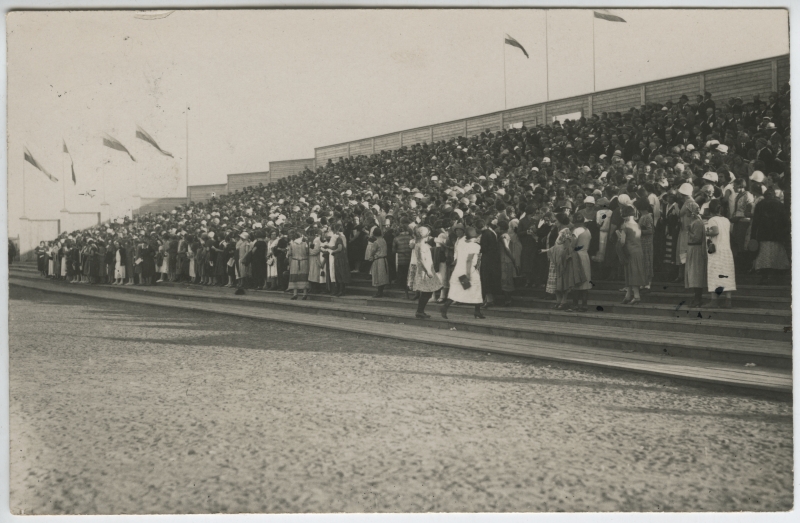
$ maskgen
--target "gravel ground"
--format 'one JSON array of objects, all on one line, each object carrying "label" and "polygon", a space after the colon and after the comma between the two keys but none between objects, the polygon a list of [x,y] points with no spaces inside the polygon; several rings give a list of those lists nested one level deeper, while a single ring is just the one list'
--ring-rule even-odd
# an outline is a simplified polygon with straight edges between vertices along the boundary
[{"label": "gravel ground", "polygon": [[11,508],[13,514],[78,514],[298,512],[775,511],[792,509],[792,404],[712,391],[658,378],[389,340],[275,323],[80,298],[12,287],[10,292]]}]

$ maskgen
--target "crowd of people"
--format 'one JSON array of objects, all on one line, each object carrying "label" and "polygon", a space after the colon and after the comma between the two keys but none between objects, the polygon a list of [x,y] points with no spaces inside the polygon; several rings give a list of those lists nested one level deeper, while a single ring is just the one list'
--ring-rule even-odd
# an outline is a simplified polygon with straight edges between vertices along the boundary
[{"label": "crowd of people", "polygon": [[341,159],[291,177],[161,213],[145,214],[62,235],[36,248],[41,274],[75,283],[130,285],[175,282],[292,292],[292,299],[307,299],[308,293],[346,294],[353,272],[370,273],[377,299],[393,284],[417,302],[417,317],[427,319],[426,306],[431,298],[440,303],[444,318],[452,302],[473,305],[475,318],[482,318],[486,307],[507,305],[521,288],[541,288],[554,299],[554,309],[586,312],[594,280],[622,280],[623,304],[640,304],[657,276],[683,283],[693,296],[692,306],[731,307],[737,276],[755,272],[764,284],[790,268],[790,94],[788,84],[765,99],[715,101],[711,93],[609,113],[531,127],[512,128]]}]

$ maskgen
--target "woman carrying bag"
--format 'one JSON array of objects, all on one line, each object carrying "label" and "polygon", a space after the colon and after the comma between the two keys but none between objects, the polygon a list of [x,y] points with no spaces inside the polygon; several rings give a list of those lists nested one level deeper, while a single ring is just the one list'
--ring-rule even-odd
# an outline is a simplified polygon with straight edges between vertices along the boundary
[{"label": "woman carrying bag", "polygon": [[448,298],[441,307],[441,316],[447,320],[447,313],[450,306],[454,303],[470,304],[474,305],[474,316],[477,320],[486,318],[481,312],[481,306],[483,299],[480,277],[480,244],[475,241],[478,235],[474,226],[466,229],[466,240],[457,241],[454,257],[454,267],[450,279],[450,289]]}]

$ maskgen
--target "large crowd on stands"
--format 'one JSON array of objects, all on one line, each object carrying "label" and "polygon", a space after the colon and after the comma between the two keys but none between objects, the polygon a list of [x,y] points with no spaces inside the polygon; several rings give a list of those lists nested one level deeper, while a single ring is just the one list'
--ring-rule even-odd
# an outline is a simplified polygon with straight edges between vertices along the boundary
[{"label": "large crowd on stands", "polygon": [[486,307],[507,305],[518,289],[536,287],[555,298],[554,309],[585,312],[594,280],[621,280],[626,304],[640,304],[657,276],[682,283],[693,296],[692,306],[729,308],[738,276],[755,272],[763,284],[790,268],[790,100],[788,84],[766,98],[714,100],[711,93],[608,113],[527,128],[523,126],[341,159],[285,179],[163,212],[136,216],[61,235],[36,249],[41,274],[77,284],[150,285],[162,282],[180,282],[241,288],[291,291],[293,299],[307,299],[308,292],[346,295],[353,272],[370,273],[378,299],[393,284],[417,301],[417,317],[427,318],[426,304],[434,297],[445,317],[452,302],[473,305],[476,319]]}]

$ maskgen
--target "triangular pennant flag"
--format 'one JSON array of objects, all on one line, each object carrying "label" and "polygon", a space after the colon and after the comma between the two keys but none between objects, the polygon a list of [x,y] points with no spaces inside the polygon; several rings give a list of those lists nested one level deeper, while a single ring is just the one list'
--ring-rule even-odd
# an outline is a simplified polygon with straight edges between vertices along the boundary
[{"label": "triangular pennant flag", "polygon": [[70,156],[71,166],[71,171],[73,184],[76,185],[76,177],[74,169],[74,163],[69,152],[66,144],[64,140],[62,138],[63,146],[63,152],[69,155]]},{"label": "triangular pennant flag", "polygon": [[151,136],[139,126],[137,124],[136,137],[149,143],[154,147],[160,152],[166,156],[173,157],[172,154],[160,148],[159,146]]},{"label": "triangular pennant flag", "polygon": [[508,45],[519,48],[525,54],[526,58],[530,58],[527,52],[524,48],[517,40],[510,36],[511,35],[506,34],[505,39],[505,43]]},{"label": "triangular pennant flag", "polygon": [[119,141],[107,134],[103,139],[103,144],[108,147],[117,150],[124,152],[128,154],[132,161],[136,161],[129,151]]},{"label": "triangular pennant flag", "polygon": [[58,182],[58,179],[52,175],[47,171],[35,160],[30,152],[27,147],[24,147],[24,160],[28,162],[39,170],[47,176],[50,180],[54,182]]},{"label": "triangular pennant flag", "polygon": [[616,15],[612,14],[606,10],[601,9],[594,11],[594,17],[613,22],[618,22],[627,23],[624,19]]}]

